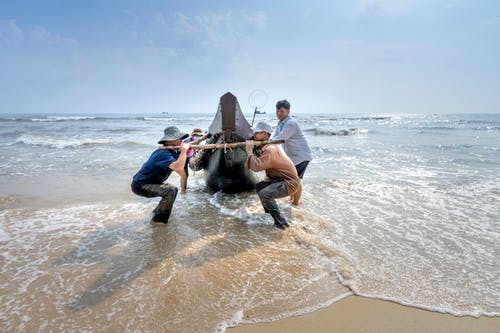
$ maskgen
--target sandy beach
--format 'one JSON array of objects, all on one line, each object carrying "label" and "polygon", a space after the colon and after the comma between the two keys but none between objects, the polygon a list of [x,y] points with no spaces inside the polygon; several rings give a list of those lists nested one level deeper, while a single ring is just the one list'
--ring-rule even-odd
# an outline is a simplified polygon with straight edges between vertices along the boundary
[{"label": "sandy beach", "polygon": [[276,332],[297,333],[315,333],[334,332],[338,333],[383,332],[428,332],[479,333],[500,332],[500,317],[483,317],[478,318],[468,317],[457,317],[447,314],[438,313],[405,306],[392,302],[355,296],[350,296],[328,307],[309,314],[284,319],[269,323],[243,324],[227,330],[228,333],[258,333]]}]

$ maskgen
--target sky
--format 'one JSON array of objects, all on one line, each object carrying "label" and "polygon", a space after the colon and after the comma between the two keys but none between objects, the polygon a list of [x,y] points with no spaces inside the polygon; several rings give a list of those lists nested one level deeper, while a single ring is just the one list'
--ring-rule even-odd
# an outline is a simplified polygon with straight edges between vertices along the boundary
[{"label": "sky", "polygon": [[0,113],[170,113],[215,112],[221,95],[229,91],[236,95],[245,113],[256,106],[273,113],[276,100],[287,98],[294,113],[360,113],[364,114],[427,113],[500,113],[500,1],[467,0],[377,0],[239,1],[97,0],[75,1],[71,0],[17,1],[0,0]]}]

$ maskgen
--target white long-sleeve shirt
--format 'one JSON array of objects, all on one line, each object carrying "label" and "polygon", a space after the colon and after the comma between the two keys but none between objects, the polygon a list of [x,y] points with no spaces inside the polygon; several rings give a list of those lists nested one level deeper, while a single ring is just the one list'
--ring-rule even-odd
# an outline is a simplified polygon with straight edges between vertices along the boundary
[{"label": "white long-sleeve shirt", "polygon": [[283,146],[284,150],[295,165],[297,165],[305,161],[312,161],[312,154],[307,142],[299,125],[296,120],[288,116],[287,118],[280,120],[272,136],[272,140],[285,140]]}]

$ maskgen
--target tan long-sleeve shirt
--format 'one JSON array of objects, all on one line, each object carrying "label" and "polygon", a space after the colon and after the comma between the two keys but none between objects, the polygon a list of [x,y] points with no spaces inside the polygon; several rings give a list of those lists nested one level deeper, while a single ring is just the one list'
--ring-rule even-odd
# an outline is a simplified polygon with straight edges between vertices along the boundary
[{"label": "tan long-sleeve shirt", "polygon": [[280,147],[276,145],[268,144],[262,149],[262,153],[259,157],[251,155],[248,160],[249,168],[254,171],[258,172],[259,171],[265,170],[266,176],[268,181],[274,181],[283,179],[286,183],[289,194],[292,195],[301,189],[301,183],[294,165],[290,159]]}]

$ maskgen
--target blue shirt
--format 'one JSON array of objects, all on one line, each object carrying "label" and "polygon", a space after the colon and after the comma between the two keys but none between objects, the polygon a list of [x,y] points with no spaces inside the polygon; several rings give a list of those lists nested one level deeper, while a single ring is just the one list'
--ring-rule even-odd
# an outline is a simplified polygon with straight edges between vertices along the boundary
[{"label": "blue shirt", "polygon": [[169,177],[172,171],[169,167],[171,163],[175,162],[181,153],[168,150],[158,149],[153,152],[149,158],[143,165],[139,171],[133,176],[133,181],[138,184],[159,184],[163,183],[165,179]]},{"label": "blue shirt", "polygon": [[310,149],[297,121],[289,116],[286,119],[280,120],[272,136],[272,140],[285,140],[283,147],[285,151],[294,164],[297,165],[305,161],[312,161],[312,154]]}]

